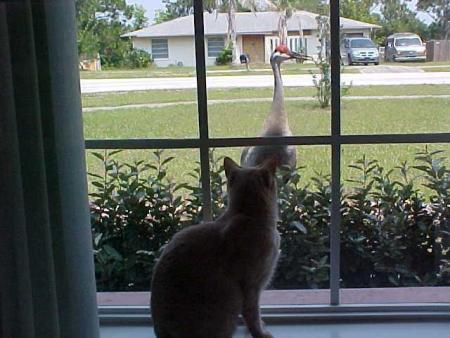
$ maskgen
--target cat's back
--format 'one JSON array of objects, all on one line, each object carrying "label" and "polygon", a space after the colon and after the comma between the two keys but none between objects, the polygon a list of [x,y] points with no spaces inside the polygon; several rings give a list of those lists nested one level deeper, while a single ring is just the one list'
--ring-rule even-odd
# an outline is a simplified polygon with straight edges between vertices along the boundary
[{"label": "cat's back", "polygon": [[[241,307],[241,301],[238,295],[238,285],[230,280],[224,260],[222,224],[212,222],[189,227],[175,235],[164,251],[155,267],[152,282],[151,311],[155,324],[155,331],[172,332],[174,337],[179,338],[185,337],[214,338],[229,337],[235,326],[235,322]],[[157,337],[164,337],[163,333]]]},{"label": "cat's back", "polygon": [[[221,225],[211,222],[191,226],[181,231],[174,236],[164,250],[155,267],[152,284],[152,291],[155,292],[154,288],[158,288],[160,283],[164,283],[161,287],[165,289],[170,285],[178,286],[190,281],[193,276],[202,272],[206,268],[212,265],[217,267],[221,240]],[[172,279],[175,275],[177,278]]]}]

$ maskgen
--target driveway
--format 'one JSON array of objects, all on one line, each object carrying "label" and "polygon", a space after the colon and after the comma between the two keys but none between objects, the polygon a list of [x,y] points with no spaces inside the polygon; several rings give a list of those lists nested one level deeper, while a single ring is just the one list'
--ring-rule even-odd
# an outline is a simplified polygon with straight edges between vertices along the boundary
[{"label": "driveway", "polygon": [[[196,77],[185,77],[183,78],[152,78],[130,79],[102,79],[88,80],[84,79],[80,81],[82,93],[144,90],[167,89],[196,89]],[[388,72],[386,73],[346,74],[342,74],[342,82],[351,83],[355,86],[372,85],[393,85],[426,84],[450,84],[450,72]],[[247,76],[211,76],[207,78],[207,84],[208,88],[238,88],[261,87],[273,87],[273,75],[249,75]],[[313,84],[311,75],[283,75],[284,86],[299,87],[312,86]]]},{"label": "driveway", "polygon": [[371,66],[359,67],[359,71],[364,74],[373,73],[423,73],[425,72],[422,68],[418,67],[407,66],[401,65],[402,66],[392,65],[380,65],[376,66]]}]

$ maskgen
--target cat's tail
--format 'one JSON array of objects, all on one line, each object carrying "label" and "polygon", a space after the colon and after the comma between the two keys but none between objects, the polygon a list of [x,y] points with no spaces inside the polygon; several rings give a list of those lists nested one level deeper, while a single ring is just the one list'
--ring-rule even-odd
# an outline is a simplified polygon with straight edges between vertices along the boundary
[{"label": "cat's tail", "polygon": [[155,334],[157,338],[176,338],[164,329],[160,327],[157,325],[155,325],[154,328]]}]

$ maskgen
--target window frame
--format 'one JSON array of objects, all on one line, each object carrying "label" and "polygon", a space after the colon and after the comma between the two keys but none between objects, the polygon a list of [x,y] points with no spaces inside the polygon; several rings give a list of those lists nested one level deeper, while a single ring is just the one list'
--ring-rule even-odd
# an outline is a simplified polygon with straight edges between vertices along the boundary
[{"label": "window frame", "polygon": [[[207,50],[208,58],[217,58],[222,52],[225,48],[225,38],[222,36],[210,36],[208,37],[207,38]],[[214,42],[212,41],[217,40],[219,39],[222,40],[222,45],[221,50],[217,52],[217,55],[215,55],[216,52],[214,51],[214,55],[211,55],[210,50],[210,42]]]},{"label": "window frame", "polygon": [[[335,306],[346,307],[340,303],[340,221],[341,149],[343,145],[400,144],[437,143],[450,143],[450,133],[381,134],[367,135],[362,134],[348,135],[342,135],[341,128],[340,34],[339,0],[330,0],[331,59],[331,134],[326,136],[299,136],[263,138],[259,137],[221,138],[210,138],[209,132],[206,81],[205,41],[203,15],[203,1],[194,1],[195,51],[196,55],[197,93],[199,128],[199,138],[183,139],[156,139],[86,140],[86,149],[199,149],[200,155],[201,178],[203,197],[204,220],[209,222],[212,218],[209,155],[210,148],[220,148],[265,145],[326,145],[331,147],[331,216],[330,239],[330,297],[329,306]],[[443,307],[437,303],[434,307],[429,304],[407,304],[415,314],[425,309],[442,313]],[[374,312],[387,311],[396,306],[389,304],[380,304]],[[359,309],[363,309],[372,305],[362,304]],[[450,306],[446,305],[445,311],[450,311]],[[353,309],[358,305],[348,305]]]},{"label": "window frame", "polygon": [[[152,59],[157,60],[168,60],[169,58],[169,39],[167,38],[152,38],[151,41],[151,53]],[[155,41],[161,41],[156,44],[160,44],[162,45],[164,44],[162,41],[165,41],[165,43],[167,49],[167,53],[164,54],[164,57],[155,57],[155,54],[153,49],[154,47],[153,45]],[[160,54],[162,54],[161,52]],[[166,55],[168,56],[165,56]]]}]

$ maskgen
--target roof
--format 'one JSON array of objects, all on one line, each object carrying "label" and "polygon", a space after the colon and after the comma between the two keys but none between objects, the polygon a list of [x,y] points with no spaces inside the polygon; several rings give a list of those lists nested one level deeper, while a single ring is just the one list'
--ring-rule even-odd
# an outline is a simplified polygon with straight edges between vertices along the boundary
[{"label": "roof", "polygon": [[[236,31],[238,35],[249,34],[270,34],[278,31],[279,12],[240,12],[236,14]],[[122,37],[162,37],[185,36],[194,36],[194,22],[193,15],[189,15],[158,24],[122,35]],[[217,13],[219,14],[204,12],[205,35],[224,35],[227,31],[227,13]],[[316,20],[317,14],[305,11],[296,11],[292,17],[288,20],[288,31],[299,31],[300,23],[303,30],[314,30],[318,28]],[[350,19],[345,18],[341,18],[341,24],[344,29],[371,29],[380,28],[380,26]]]}]

